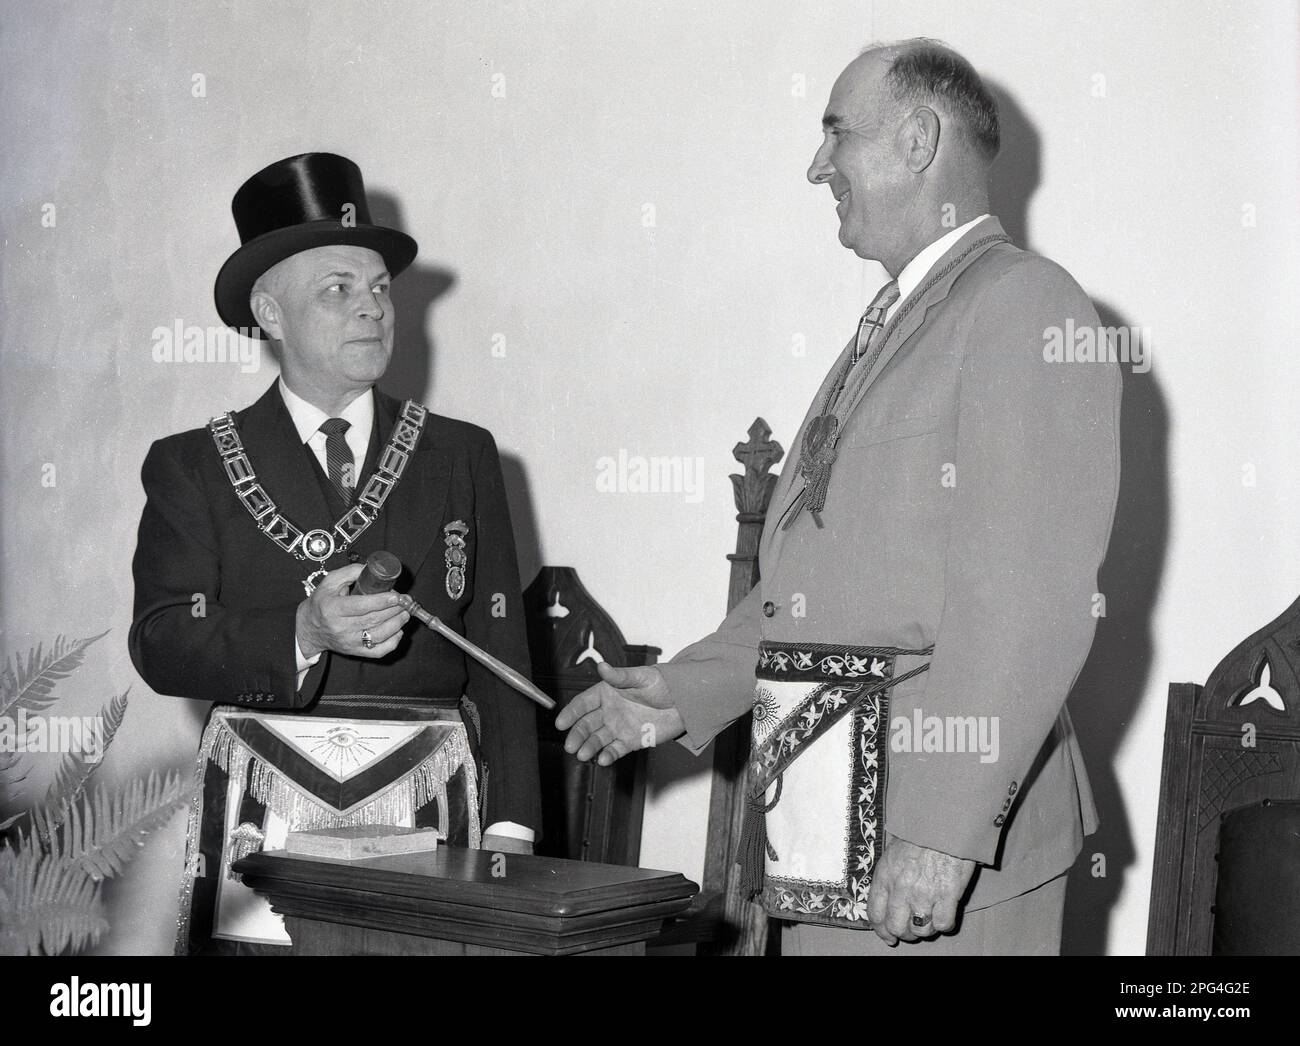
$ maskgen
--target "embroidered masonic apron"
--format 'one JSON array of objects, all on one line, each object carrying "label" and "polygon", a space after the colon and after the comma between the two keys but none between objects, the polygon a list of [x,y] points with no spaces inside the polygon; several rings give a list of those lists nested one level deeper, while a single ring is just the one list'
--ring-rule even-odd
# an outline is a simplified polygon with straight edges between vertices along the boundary
[{"label": "embroidered masonic apron", "polygon": [[[852,647],[763,641],[758,661],[746,819],[741,843],[742,891],[755,894],[771,917],[868,930],[867,901],[874,865],[883,844],[890,688],[928,668],[926,662],[896,673],[897,659],[927,657],[933,649],[909,650],[891,647]],[[815,744],[818,752],[812,758],[800,759]]]}]

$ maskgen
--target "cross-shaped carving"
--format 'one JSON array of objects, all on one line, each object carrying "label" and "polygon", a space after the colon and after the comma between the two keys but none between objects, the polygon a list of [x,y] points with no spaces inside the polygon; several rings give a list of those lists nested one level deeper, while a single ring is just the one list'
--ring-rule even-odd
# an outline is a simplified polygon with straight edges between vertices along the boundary
[{"label": "cross-shaped carving", "polygon": [[749,440],[734,446],[733,455],[746,469],[743,475],[731,474],[737,510],[741,513],[764,513],[777,479],[767,471],[783,457],[784,451],[779,443],[770,439],[772,431],[765,421],[760,417],[755,419],[748,430]]}]

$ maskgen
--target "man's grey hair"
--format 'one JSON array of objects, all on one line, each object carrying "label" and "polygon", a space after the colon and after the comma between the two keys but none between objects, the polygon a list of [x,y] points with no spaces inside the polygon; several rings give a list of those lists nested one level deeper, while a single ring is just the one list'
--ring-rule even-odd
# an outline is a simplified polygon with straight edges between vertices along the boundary
[{"label": "man's grey hair", "polygon": [[276,263],[261,274],[255,281],[250,290],[250,298],[259,291],[275,297],[282,291],[285,280],[285,269],[280,263]]},{"label": "man's grey hair", "polygon": [[[269,268],[258,277],[250,289],[250,309],[253,309],[253,299],[260,293],[264,293],[278,300],[286,282],[285,268],[282,263],[277,263]],[[273,353],[279,348],[279,342],[264,331],[265,341],[272,346]]]},{"label": "man's grey hair", "polygon": [[997,103],[972,65],[961,55],[941,41],[927,38],[916,38],[892,43],[870,45],[863,53],[883,52],[892,57],[884,78],[899,105],[910,106],[936,103],[956,120],[967,142],[982,159],[991,164],[999,152],[1001,141]]}]

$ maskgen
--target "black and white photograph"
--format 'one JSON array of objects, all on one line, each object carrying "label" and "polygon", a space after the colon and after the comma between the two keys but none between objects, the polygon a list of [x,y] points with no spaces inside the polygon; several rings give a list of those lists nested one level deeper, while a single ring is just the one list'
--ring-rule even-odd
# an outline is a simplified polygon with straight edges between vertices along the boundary
[{"label": "black and white photograph", "polygon": [[[1061,977],[1002,959],[1072,956],[1097,983],[1081,1021],[1247,1023],[1269,1009],[1257,978],[1300,947],[1300,29],[1295,0],[712,0],[210,0],[0,2],[0,476],[3,512],[0,696],[0,952],[36,984],[35,1014],[149,1024],[149,993],[180,1007],[190,959],[252,959],[250,979],[320,977],[267,959],[315,956],[365,979],[369,957],[985,957],[1000,963],[927,968],[924,982]],[[928,1008],[913,971],[850,968]]]}]

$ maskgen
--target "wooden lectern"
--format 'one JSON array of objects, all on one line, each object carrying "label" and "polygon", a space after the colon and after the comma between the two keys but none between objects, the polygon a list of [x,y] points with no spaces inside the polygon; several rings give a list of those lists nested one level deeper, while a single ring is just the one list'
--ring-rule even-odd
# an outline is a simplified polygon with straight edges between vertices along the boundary
[{"label": "wooden lectern", "polygon": [[295,955],[639,955],[667,920],[686,910],[698,887],[680,874],[604,864],[440,846],[436,852],[387,856],[351,861],[299,857],[278,850],[252,854],[234,864],[244,883],[268,898],[274,911],[284,916]]}]

